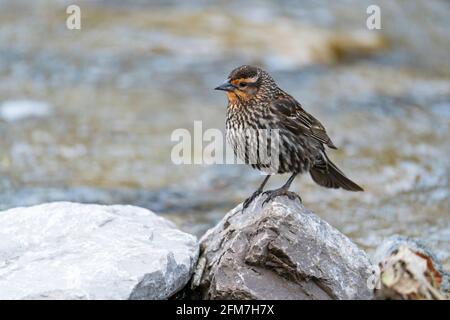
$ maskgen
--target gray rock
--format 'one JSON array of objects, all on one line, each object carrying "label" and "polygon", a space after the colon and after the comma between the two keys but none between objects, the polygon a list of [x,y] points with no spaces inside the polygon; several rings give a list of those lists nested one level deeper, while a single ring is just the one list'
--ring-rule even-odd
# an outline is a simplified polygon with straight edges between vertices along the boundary
[{"label": "gray rock", "polygon": [[194,293],[205,299],[371,299],[373,295],[367,284],[370,268],[370,263],[367,255],[345,236],[305,208],[296,200],[291,200],[286,197],[279,197],[261,207],[264,196],[260,196],[243,213],[240,205],[228,213],[217,226],[209,230],[201,239],[201,255],[191,286]]},{"label": "gray rock", "polygon": [[143,208],[119,205],[111,206],[90,205],[64,202],[57,202],[30,207],[11,209],[0,213],[0,299],[166,299],[184,287],[191,277],[198,255],[198,244],[195,237],[177,230],[172,223]]}]

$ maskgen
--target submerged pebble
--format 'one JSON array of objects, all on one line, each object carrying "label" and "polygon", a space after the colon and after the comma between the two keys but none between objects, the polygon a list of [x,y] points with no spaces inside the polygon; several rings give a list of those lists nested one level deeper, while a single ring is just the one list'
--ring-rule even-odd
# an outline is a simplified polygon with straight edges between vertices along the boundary
[{"label": "submerged pebble", "polygon": [[9,122],[13,122],[29,118],[35,118],[44,117],[49,115],[51,111],[51,107],[47,103],[38,101],[28,100],[9,100],[3,102],[0,106],[0,118],[4,120]]}]

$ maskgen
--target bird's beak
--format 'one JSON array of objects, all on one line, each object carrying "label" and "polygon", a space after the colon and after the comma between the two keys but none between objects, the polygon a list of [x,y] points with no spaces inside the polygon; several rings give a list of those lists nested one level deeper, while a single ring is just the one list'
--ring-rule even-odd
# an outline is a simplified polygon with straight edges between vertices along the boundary
[{"label": "bird's beak", "polygon": [[226,81],[222,84],[219,86],[213,89],[215,90],[232,91],[236,88],[227,80],[228,81]]}]

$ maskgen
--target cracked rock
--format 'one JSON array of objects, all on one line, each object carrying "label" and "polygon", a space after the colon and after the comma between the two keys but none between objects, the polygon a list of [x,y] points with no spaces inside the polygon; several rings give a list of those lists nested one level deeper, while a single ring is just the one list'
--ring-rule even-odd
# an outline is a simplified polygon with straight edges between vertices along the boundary
[{"label": "cracked rock", "polygon": [[296,200],[291,200],[286,197],[279,197],[261,207],[265,196],[259,196],[244,212],[241,205],[230,211],[217,226],[211,229],[202,237],[200,261],[194,276],[194,280],[191,284],[194,294],[203,299],[370,299],[374,296],[367,284],[371,269],[368,256],[347,237],[305,208]]}]

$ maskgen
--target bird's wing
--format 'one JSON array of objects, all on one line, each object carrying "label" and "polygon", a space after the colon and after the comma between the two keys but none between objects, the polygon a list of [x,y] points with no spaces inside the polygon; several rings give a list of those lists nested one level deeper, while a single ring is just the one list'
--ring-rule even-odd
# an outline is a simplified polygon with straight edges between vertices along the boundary
[{"label": "bird's wing", "polygon": [[284,119],[286,120],[286,127],[291,131],[297,134],[303,134],[311,137],[333,149],[337,149],[326,132],[326,130],[322,124],[315,118],[304,110],[298,102],[293,98],[289,96],[284,96],[274,100],[271,104],[272,111],[280,115]]}]

